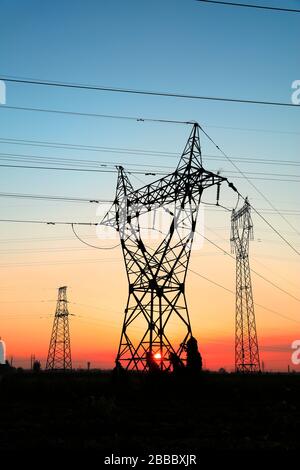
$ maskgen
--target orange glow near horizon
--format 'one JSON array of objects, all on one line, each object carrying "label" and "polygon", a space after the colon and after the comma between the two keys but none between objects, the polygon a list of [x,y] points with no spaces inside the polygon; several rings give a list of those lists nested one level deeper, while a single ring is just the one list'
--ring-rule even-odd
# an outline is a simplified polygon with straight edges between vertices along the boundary
[{"label": "orange glow near horizon", "polygon": [[[86,270],[90,273],[91,278],[98,279],[100,288],[98,294],[87,295],[88,291],[84,282],[79,287],[77,279],[76,285],[68,290],[69,310],[74,316],[70,316],[71,345],[74,367],[85,367],[88,360],[92,362],[91,367],[113,368],[120,336],[125,302],[127,297],[127,286],[124,278],[118,285],[111,285],[109,279],[121,278],[117,271],[121,271],[123,267],[119,264],[108,266],[104,274],[99,268],[88,266]],[[25,281],[25,286],[15,297],[16,303],[2,302],[1,335],[7,346],[7,357],[14,356],[14,365],[28,366],[30,354],[35,354],[43,363],[46,359],[55,308],[56,290],[46,291],[39,287],[39,278],[45,280],[45,273],[37,274],[33,277],[36,282],[30,289],[29,277]],[[188,293],[188,298],[194,335],[198,340],[199,348],[203,358],[205,368],[216,369],[223,367],[231,371],[234,364],[234,300],[229,296],[210,298],[213,293],[213,286],[203,286],[200,299],[195,293],[199,292],[198,280],[190,275]],[[257,308],[257,323],[261,357],[265,364],[265,369],[279,370],[287,370],[288,365],[297,370],[299,366],[293,366],[290,362],[291,353],[290,346],[297,337],[298,329],[294,330],[294,324]],[[274,295],[269,304],[280,311],[279,296]],[[55,274],[48,271],[49,283],[53,285]],[[35,297],[44,301],[39,303],[31,302]],[[260,292],[256,289],[259,297],[263,296]],[[118,288],[118,296],[113,292]],[[20,270],[18,280],[21,282]],[[61,280],[66,280],[66,274]],[[48,298],[54,302],[47,302]],[[160,359],[156,354],[156,359]]]},{"label": "orange glow near horizon", "polygon": [[[141,2],[78,1],[73,9],[70,2],[54,2],[20,1],[1,1],[1,68],[3,75],[0,85],[6,87],[6,104],[0,99],[1,134],[0,139],[0,336],[5,342],[8,361],[13,358],[13,366],[28,368],[33,354],[45,368],[59,286],[67,286],[72,362],[74,367],[113,368],[118,351],[129,289],[120,239],[123,230],[115,231],[116,199],[120,201],[119,223],[125,214],[122,185],[118,183],[118,168],[122,167],[126,175],[126,191],[134,216],[136,235],[144,241],[135,252],[136,242],[127,241],[146,278],[151,271],[169,284],[168,294],[175,304],[178,298],[167,271],[177,277],[185,294],[192,334],[197,341],[205,370],[234,369],[236,265],[230,242],[232,209],[240,209],[246,196],[252,206],[253,238],[249,243],[249,254],[259,349],[265,370],[300,370],[300,366],[292,363],[292,343],[300,338],[299,291],[300,268],[299,149],[299,111],[290,110],[300,88],[293,88],[300,77],[297,42],[300,33],[291,15],[259,16],[244,8],[199,7],[198,2]],[[162,299],[153,306],[153,322],[160,309],[167,321],[166,335],[174,351],[187,355],[180,346],[190,332],[183,301],[177,310],[164,305]],[[187,234],[190,221],[195,229],[192,253],[187,253],[190,244],[160,243],[171,227],[173,240]],[[133,345],[143,338],[148,317],[137,314],[129,326]],[[157,367],[170,358],[153,334],[154,352],[160,351]],[[144,248],[152,250],[155,245],[161,248],[145,263]],[[201,197],[196,225],[193,220],[195,197]],[[113,203],[109,227],[100,224]],[[207,174],[196,181],[200,161]],[[169,258],[165,264],[154,259],[167,252]],[[110,87],[83,87],[82,84],[106,84]],[[188,218],[177,217],[177,208],[185,212]],[[36,77],[37,81],[13,79],[17,77]],[[174,176],[161,184],[158,180],[168,174]],[[199,122],[199,140],[192,127]],[[189,261],[189,271],[185,272],[184,259]],[[183,169],[193,152],[195,158]],[[142,292],[136,292],[137,298],[145,300]],[[38,83],[43,77],[47,86]]]},{"label": "orange glow near horizon", "polygon": [[[69,304],[72,360],[74,367],[85,367],[89,360],[92,368],[113,368],[119,343],[128,291],[128,286],[121,251],[117,249],[100,254],[91,248],[84,248],[75,240],[57,242],[55,237],[71,236],[66,229],[53,228],[43,227],[38,235],[40,239],[53,237],[52,246],[73,248],[71,252],[66,251],[59,255],[49,252],[25,254],[28,265],[8,266],[0,272],[1,299],[0,304],[0,335],[6,344],[8,360],[12,355],[16,366],[29,367],[31,353],[41,360],[43,368],[46,360],[56,303],[57,288],[62,285],[68,285],[67,294]],[[186,294],[193,333],[197,340],[205,368],[215,370],[222,368],[234,370],[234,326],[235,310],[234,295],[189,272],[186,283]],[[288,366],[298,371],[300,367],[291,363],[291,343],[300,337],[297,302],[253,275],[252,279],[254,298],[257,304],[255,308],[261,360],[266,370],[287,370]],[[234,292],[235,286],[235,263],[227,256],[214,252],[207,242],[201,250],[196,250],[191,254],[190,268]],[[282,287],[296,294],[297,284],[293,285],[293,280],[298,279],[298,266],[296,262],[267,260],[273,272],[265,271],[256,261],[263,253],[260,243],[253,241],[251,247],[253,254],[250,265],[271,279],[275,279],[275,273],[279,273],[278,282]],[[174,327],[172,341],[179,346],[182,338]],[[9,255],[9,263],[18,263],[20,255],[13,253]],[[34,242],[34,248],[43,250],[43,242]],[[31,232],[21,235],[31,237]],[[267,306],[269,310],[262,309],[261,305]],[[208,226],[216,226],[216,221]],[[9,234],[2,234],[8,239]]]}]

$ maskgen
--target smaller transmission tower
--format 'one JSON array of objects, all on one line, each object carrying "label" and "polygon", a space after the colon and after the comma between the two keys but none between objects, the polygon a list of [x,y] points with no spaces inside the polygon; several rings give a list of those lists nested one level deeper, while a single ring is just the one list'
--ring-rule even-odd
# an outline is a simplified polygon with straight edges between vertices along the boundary
[{"label": "smaller transmission tower", "polygon": [[66,293],[67,287],[63,286],[58,289],[58,297],[56,310],[53,325],[49,348],[46,366],[46,370],[71,370],[72,366],[70,342],[69,321],[69,315],[67,303],[68,303]]},{"label": "smaller transmission tower", "polygon": [[236,255],[236,312],[235,335],[235,368],[236,372],[252,373],[260,371],[260,363],[253,298],[249,260],[249,240],[253,238],[253,225],[250,210],[250,205],[246,197],[244,206],[237,211],[233,210],[231,221],[231,236],[232,250]]}]

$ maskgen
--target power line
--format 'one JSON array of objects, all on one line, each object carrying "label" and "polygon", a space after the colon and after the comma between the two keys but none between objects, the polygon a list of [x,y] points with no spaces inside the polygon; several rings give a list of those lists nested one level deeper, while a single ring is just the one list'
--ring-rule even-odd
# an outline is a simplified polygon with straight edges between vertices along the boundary
[{"label": "power line", "polygon": [[[5,75],[0,77],[4,81],[15,83],[46,86],[59,87],[75,89],[79,89],[99,91],[123,93],[143,95],[166,97],[179,98],[197,100],[203,100],[225,102],[262,105],[292,107],[300,107],[294,104],[283,102],[257,100],[239,99],[218,97],[194,95],[183,93],[163,92],[143,90],[100,86],[96,85],[71,83],[58,81],[40,80],[36,79],[14,78]],[[118,118],[157,122],[165,122],[174,123],[175,121],[126,117],[117,117]],[[16,107],[12,107],[4,106],[0,109],[19,109]],[[193,124],[190,122],[185,122],[177,121],[177,123],[184,124]],[[100,117],[111,117],[116,118],[115,116],[97,115]],[[33,110],[37,108],[19,108],[26,110]],[[74,113],[79,115],[82,113]]]},{"label": "power line", "polygon": [[[24,162],[32,164],[55,164],[67,166],[69,164],[80,166],[90,166],[99,169],[99,166],[108,168],[112,166],[115,171],[115,167],[120,165],[144,167],[149,168],[147,172],[155,171],[160,172],[162,168],[170,171],[172,167],[157,164],[155,165],[140,163],[135,163],[120,161],[108,161],[92,160],[82,159],[66,158],[59,156],[35,155],[29,154],[3,153],[0,153],[0,159],[5,161]],[[243,172],[246,174],[265,176],[300,178],[300,175],[264,172]],[[227,169],[222,172],[228,173]],[[240,171],[235,172],[240,174]]]},{"label": "power line", "polygon": [[[58,148],[99,152],[99,151],[104,152],[130,155],[152,156],[161,158],[178,158],[180,153],[154,150],[110,147],[103,147],[79,145],[74,144],[39,141],[35,141],[14,139],[6,139],[0,138],[0,143],[4,143],[21,145],[38,146],[52,148]],[[102,164],[106,165],[111,163],[120,164],[133,165],[132,163],[126,162],[101,162],[97,160],[83,160],[58,157],[38,156],[34,155],[7,153],[2,152],[0,155],[5,160],[12,160],[12,157],[25,158],[29,157],[42,160],[56,159],[62,161],[97,165]],[[261,164],[285,166],[293,166],[298,167],[300,164],[292,160],[278,160],[254,157],[249,156],[247,157],[232,157],[230,160],[247,164]],[[223,161],[227,159],[221,156],[207,154],[203,154],[203,157],[209,158],[210,160]],[[170,169],[170,167],[156,164],[155,167],[166,168]],[[136,163],[133,164],[136,166],[153,166],[148,164],[147,165]]]},{"label": "power line", "polygon": [[[251,272],[252,272],[259,277],[272,286],[278,290],[279,290],[295,300],[299,302],[300,302],[300,298],[297,297],[292,294],[279,286],[255,270],[251,268],[250,267]],[[196,231],[196,233],[197,233],[207,241],[219,250],[221,251],[235,261],[235,257],[230,253],[211,240],[207,237],[200,233],[200,232]]]},{"label": "power line", "polygon": [[[1,249],[0,252],[3,254],[21,254],[42,253],[57,253],[55,252],[62,253],[72,253],[82,251],[86,251],[86,247],[74,247],[70,248],[64,247],[48,247],[43,249],[33,248],[22,248],[16,249],[16,248],[5,250]],[[74,241],[74,237],[73,236],[72,241]],[[113,247],[109,247],[110,250]]]},{"label": "power line", "polygon": [[[69,168],[60,167],[38,166],[22,165],[0,164],[0,167],[28,169],[47,170],[66,171],[85,172],[110,173],[114,173],[117,171],[113,169],[79,168],[75,168],[67,167]],[[136,170],[129,170],[128,173],[131,174],[139,174],[147,176],[164,175],[166,175],[166,173],[158,172],[153,173],[150,171],[148,172]]]},{"label": "power line", "polygon": [[85,241],[80,237],[79,236],[75,230],[73,223],[72,225],[72,230],[76,238],[82,243],[92,248],[104,250],[109,250],[114,249],[120,246],[121,243],[120,242],[117,244],[111,247],[102,247],[93,245]]},{"label": "power line", "polygon": [[189,268],[188,267],[188,271],[191,272],[196,275],[204,279],[214,285],[232,294],[235,294],[234,291],[226,287],[221,284],[217,283],[217,282],[212,280],[201,274]]},{"label": "power line", "polygon": [[[38,242],[49,242],[74,241],[74,236],[52,236],[50,237],[37,237],[15,238],[1,238],[0,240],[0,244],[9,244],[13,243],[16,244],[20,243],[22,244],[27,243],[32,244]],[[94,236],[90,235],[85,235],[85,238],[89,238],[94,239]]]},{"label": "power line", "polygon": [[93,145],[73,144],[61,142],[40,141],[23,139],[7,138],[0,138],[0,143],[16,145],[23,145],[43,147],[50,148],[57,148],[66,149],[70,150],[99,152],[118,153],[127,153],[131,154],[133,153],[138,155],[142,154],[149,155],[156,155],[161,156],[163,155],[170,156],[173,158],[177,158],[180,156],[178,152],[169,152],[160,150],[142,149],[118,147],[97,146]]},{"label": "power line", "polygon": [[[19,165],[7,164],[0,164],[0,167],[7,168],[24,169],[47,170],[62,171],[85,172],[108,173],[115,173],[116,169],[109,168],[105,169],[91,168],[85,168],[81,167],[77,168],[71,167],[44,166],[30,165],[25,165],[17,164]],[[143,171],[135,169],[128,169],[127,172],[133,175],[156,176],[165,176],[168,174],[159,170],[152,171],[154,170],[150,169],[147,171]],[[250,179],[253,179],[267,181],[288,182],[299,183],[300,181],[299,179],[273,178],[260,177],[255,176]],[[231,178],[242,179],[247,177],[245,172],[242,177],[237,176],[230,173],[226,175]],[[251,175],[261,174],[263,173],[257,173],[250,172]],[[287,175],[295,178],[299,178],[299,176]],[[282,176],[279,174],[273,174],[273,176],[278,176]],[[109,163],[101,166],[105,166],[109,167]]]},{"label": "power line", "polygon": [[[281,318],[287,319],[294,322],[299,323],[300,323],[298,320],[292,318],[278,312],[263,305],[256,302],[254,302],[254,306],[255,305],[277,315],[278,316],[283,317]],[[234,294],[235,296],[235,293]]]},{"label": "power line", "polygon": [[[179,158],[180,156],[179,152],[169,152],[161,150],[142,149],[118,147],[108,147],[66,143],[18,139],[6,138],[0,138],[0,143],[14,145],[20,145],[38,147],[55,148],[80,151],[103,152],[128,154],[168,158]],[[265,158],[255,156],[232,157],[232,160],[247,163],[257,163],[277,165],[300,166],[300,163],[292,160],[280,160]],[[225,158],[219,155],[203,154],[203,156],[213,160],[223,161]],[[11,154],[6,154],[2,153],[1,155],[13,155]],[[205,126],[208,127],[217,127],[215,126]]]},{"label": "power line", "polygon": [[[231,159],[214,141],[201,126],[199,126],[201,130],[215,147],[220,151],[223,155],[238,171],[260,195],[264,198],[277,214],[281,216],[298,235],[299,233],[293,226],[277,209],[269,200],[254,184],[244,173]],[[258,210],[251,206],[256,214],[278,235],[297,255],[300,255],[300,252],[270,223]],[[237,191],[240,196],[245,199],[241,194]]]},{"label": "power line", "polygon": [[[208,282],[232,294],[235,296],[235,292],[232,290],[228,288],[223,285],[216,282],[194,270],[188,269],[191,272],[199,277],[203,278],[204,279]],[[254,306],[255,305],[263,309],[283,318],[293,322],[300,323],[300,321],[297,320],[282,314],[261,304],[254,302]]]},{"label": "power line", "polygon": [[[36,155],[29,154],[7,153],[1,152],[0,157],[2,160],[13,161],[22,161],[40,163],[58,163],[64,165],[70,164],[74,164],[77,166],[83,165],[88,166],[94,166],[98,168],[101,166],[105,167],[112,166],[120,165],[137,166],[152,168],[163,168],[169,170],[173,169],[169,166],[157,164],[153,165],[149,164],[124,161],[108,161],[81,159],[71,158],[67,158],[60,156]],[[265,173],[259,172],[249,172],[247,173],[262,175],[278,176],[293,177],[300,177],[300,175],[271,173],[269,172]],[[295,166],[300,166],[300,164],[295,163]],[[148,156],[152,154],[146,154],[142,156]],[[268,163],[274,164],[272,160]],[[240,173],[240,171],[236,171],[236,173]],[[292,163],[290,166],[294,166]]]},{"label": "power line", "polygon": [[[15,165],[6,165],[0,164],[0,167],[13,168],[27,169],[46,170],[63,171],[86,172],[110,173],[115,173],[115,170],[104,170],[77,168],[48,167],[42,166]],[[271,181],[284,182],[288,182],[299,183],[300,181],[293,179],[264,178],[260,177],[252,177],[253,180]],[[134,175],[155,176],[161,175],[165,177],[166,173],[158,172],[149,172],[135,171],[129,170],[128,173]],[[229,177],[233,177],[237,179],[242,179],[245,177],[241,177],[233,175],[228,175]]]},{"label": "power line", "polygon": [[[273,205],[269,200],[252,182],[226,154],[220,148],[204,130],[200,127],[202,131],[207,137],[216,147],[231,163],[238,171],[259,193],[271,206],[294,230],[298,233],[294,227],[290,223]],[[300,254],[273,226],[254,208],[253,208],[256,213],[280,236],[297,254]],[[34,167],[24,166],[4,165],[0,166],[7,167],[13,167],[28,168],[43,169],[68,170],[64,168]],[[112,172],[109,170],[98,170],[76,169],[71,169],[74,171],[89,171],[108,172]],[[139,173],[142,174],[144,173]]]},{"label": "power line", "polygon": [[[33,222],[31,221],[31,223],[42,223],[37,221]],[[73,230],[74,231],[73,225],[75,224],[73,223],[71,223]],[[51,222],[45,222],[48,224]],[[62,223],[64,222],[56,222],[58,223]],[[21,222],[19,221],[13,221],[16,222]],[[54,224],[53,222],[50,223]],[[63,223],[65,224],[67,224],[67,223]],[[86,222],[85,225],[87,225]],[[76,225],[78,224],[77,222]],[[90,225],[92,224],[87,224]],[[45,223],[44,221],[43,223]],[[68,224],[70,224],[69,222]],[[81,239],[80,241],[82,241]],[[273,283],[272,285],[274,285]],[[276,287],[278,287],[277,285]]]},{"label": "power line", "polygon": [[[251,180],[271,181],[280,182],[292,182],[296,183],[299,181],[297,180],[289,179],[285,179],[279,178],[281,179],[271,178],[255,177],[251,177]],[[236,179],[243,179],[246,177],[242,176],[237,176],[229,174],[226,176],[230,177],[234,177]],[[295,231],[294,227],[293,230]],[[254,207],[253,210],[255,210]]]},{"label": "power line", "polygon": [[74,259],[63,261],[60,259],[56,261],[46,262],[12,263],[1,263],[0,267],[9,267],[14,268],[14,267],[45,266],[67,265],[70,264],[90,264],[102,262],[108,262],[110,263],[116,261],[116,262],[120,262],[122,260],[115,258],[107,258],[97,259],[94,258],[90,259],[84,259],[74,260]]},{"label": "power line", "polygon": [[[86,244],[94,248],[103,249],[111,249],[119,246],[119,244],[115,246],[111,247],[98,247],[90,244],[84,241],[79,237],[75,231],[74,226],[76,225],[95,226],[99,225],[97,223],[75,222],[66,222],[58,221],[52,222],[47,221],[27,220],[4,219],[0,219],[0,222],[15,223],[22,223],[54,225],[66,225],[71,226],[74,234],[81,242]],[[276,288],[298,301],[300,300],[292,294],[285,290],[281,288],[277,285],[256,271],[252,269],[250,270],[264,280]],[[199,232],[196,232],[202,237],[224,253],[225,253],[233,259],[234,259],[233,255],[232,255],[215,243],[203,235]]]},{"label": "power line", "polygon": [[[283,220],[300,236],[300,233],[290,222],[273,204],[256,186],[252,184],[252,185],[257,191],[266,201],[278,215],[280,215]],[[254,207],[254,210],[257,214],[257,211]]]},{"label": "power line", "polygon": [[[0,197],[9,198],[14,198],[38,200],[43,200],[68,202],[72,202],[104,204],[112,204],[113,200],[97,198],[83,198],[63,196],[40,195],[17,193],[8,193],[0,192]],[[292,216],[296,216],[300,215],[300,210],[295,210],[290,209],[286,210],[281,210],[281,213]],[[277,212],[266,209],[262,208],[263,209],[258,209],[261,213],[274,214]],[[208,211],[213,212],[219,212],[220,210],[224,210],[219,204],[218,209],[215,210],[211,208],[207,209]],[[207,203],[202,202],[203,205]],[[11,239],[7,240],[10,241]]]},{"label": "power line", "polygon": [[[76,225],[93,226],[99,225],[97,223],[75,222],[65,222],[59,221],[51,222],[47,221],[27,220],[2,219],[0,218],[0,222],[17,223],[43,224],[46,225],[65,225],[72,226]],[[188,270],[217,286],[229,292],[234,294],[234,292],[227,288],[222,285],[215,282],[195,271],[190,269]],[[274,286],[297,300],[299,300],[294,296],[273,283],[266,278],[255,271],[252,271],[256,274]],[[290,320],[294,320],[282,315],[277,312],[262,305],[255,304],[271,312],[281,316]],[[19,263],[18,266],[23,266],[28,265],[28,263]],[[225,250],[221,248],[217,245],[211,242],[223,252],[225,252]],[[36,265],[40,263],[31,263],[31,265]],[[91,260],[86,260],[84,261],[90,262]],[[69,262],[65,262],[65,264],[70,264]],[[93,248],[99,248],[94,246],[93,246]],[[91,261],[100,261],[98,260],[93,260]],[[77,261],[74,262],[77,263]]]},{"label": "power line", "polygon": [[[206,132],[201,128],[204,133],[209,139],[235,167],[242,176],[247,179],[250,183],[267,201],[276,212],[294,229],[294,227],[287,220],[258,189],[247,177],[239,168],[238,166],[234,164],[228,156],[220,149]],[[98,169],[100,170],[88,169],[78,169],[51,167],[43,167],[19,165],[0,165],[0,166],[4,167],[23,168],[47,169],[60,170],[83,171],[93,171],[106,173],[109,172],[113,172],[116,170],[106,170]],[[253,208],[256,213],[280,236],[297,254],[300,254],[276,229],[254,208]],[[147,174],[139,171],[135,171],[131,173]]]},{"label": "power line", "polygon": [[[74,260],[53,262],[49,263],[37,262],[27,263],[7,264],[3,264],[0,266],[7,266],[14,267],[18,266],[22,267],[27,266],[53,265],[62,264],[73,264],[101,262],[108,261],[106,262],[119,261],[118,259],[114,258],[104,258],[100,259],[91,259],[93,260],[88,259]],[[228,288],[216,282],[201,274],[196,271],[189,269],[189,271],[198,276],[204,279],[208,282],[234,295],[235,295],[235,292]],[[276,315],[293,322],[300,323],[300,322],[290,317],[284,315],[274,310],[257,303],[254,304]],[[40,302],[46,302],[45,300]],[[81,225],[80,223],[76,225]]]},{"label": "power line", "polygon": [[29,199],[46,200],[62,201],[71,202],[77,202],[98,203],[111,203],[114,201],[106,199],[87,198],[69,197],[64,196],[36,195],[31,194],[11,193],[0,193],[0,197],[19,198]]},{"label": "power line", "polygon": [[229,2],[213,0],[195,0],[198,2],[215,4],[220,5],[249,8],[259,9],[273,11],[289,12],[296,13],[300,13],[300,10],[278,7],[259,5],[255,4],[255,5],[251,4],[237,3],[233,2]]},{"label": "power line", "polygon": [[[173,169],[171,167],[157,164],[155,165],[133,162],[135,163],[120,161],[106,161],[81,159],[67,158],[60,156],[35,155],[29,154],[3,153],[3,151],[0,155],[1,160],[8,161],[20,162],[39,163],[52,163],[61,165],[65,165],[72,164],[78,166],[82,165],[96,167],[96,168],[103,167],[113,167],[121,165],[135,166],[153,168],[164,168],[169,170]],[[149,154],[145,154],[145,156],[149,156]]]},{"label": "power line", "polygon": [[22,107],[13,106],[9,106],[5,105],[0,107],[0,110],[6,109],[15,110],[29,111],[36,112],[53,113],[57,114],[70,115],[92,117],[111,119],[127,120],[139,122],[152,122],[174,124],[181,124],[190,125],[194,123],[187,121],[168,120],[164,119],[147,118],[129,116],[117,115],[110,115],[94,113],[87,113],[71,111],[56,110],[44,108]]},{"label": "power line", "polygon": [[299,132],[293,131],[287,131],[279,130],[277,131],[269,129],[264,129],[250,128],[227,126],[212,125],[208,125],[204,123],[203,124],[205,127],[222,129],[231,130],[236,130],[241,131],[265,133],[282,134],[299,135]]},{"label": "power line", "polygon": [[[287,214],[287,215],[296,216],[300,215],[300,210],[290,209],[282,209],[281,212]],[[222,211],[227,212],[228,209],[221,209],[223,208],[219,205],[216,209],[208,207],[207,209],[206,207],[206,211],[211,212],[217,212]],[[261,212],[269,214],[276,214],[276,212],[271,209],[265,208],[260,208],[256,209],[259,210]],[[202,204],[204,204],[206,205],[207,203],[202,202]]]},{"label": "power line", "polygon": [[16,238],[2,238],[0,239],[0,243],[26,243],[33,243],[41,241],[49,242],[47,241],[64,241],[68,240],[69,241],[73,239],[73,237],[59,237],[56,236],[52,237],[36,237]]},{"label": "power line", "polygon": [[5,223],[24,223],[33,224],[54,225],[65,225],[70,226],[74,225],[91,226],[97,226],[98,224],[99,223],[87,222],[76,222],[56,221],[50,221],[34,220],[14,219],[0,219],[0,222]]},{"label": "power line", "polygon": [[[251,271],[266,282],[274,287],[292,298],[300,303],[300,299],[271,281],[270,280],[253,269]],[[112,247],[101,247],[92,245],[86,242],[79,237],[74,228],[74,225],[88,225],[85,223],[71,223],[72,229],[74,234],[79,241],[93,248],[102,249],[112,249],[117,247],[121,244],[118,244]],[[233,259],[235,259],[234,256],[206,237],[199,232],[196,232],[202,237],[213,245],[218,249],[229,256]],[[194,271],[190,270],[190,271],[207,280],[215,285],[224,289],[230,292],[234,292],[221,285],[215,282],[210,280],[204,276],[199,274]],[[70,223],[62,223],[65,225],[70,225]],[[89,224],[92,225],[98,225],[96,224]]]}]

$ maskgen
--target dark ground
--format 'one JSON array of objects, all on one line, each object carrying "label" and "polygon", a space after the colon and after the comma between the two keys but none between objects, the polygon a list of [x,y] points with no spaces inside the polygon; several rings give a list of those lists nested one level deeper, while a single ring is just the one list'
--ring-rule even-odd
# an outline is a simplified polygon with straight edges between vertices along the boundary
[{"label": "dark ground", "polygon": [[197,378],[189,377],[159,376],[155,377],[131,375],[127,377],[116,378],[109,372],[74,372],[69,374],[16,372],[0,377],[0,450],[62,449],[79,450],[98,450],[105,453],[113,452],[120,455],[130,455],[129,450],[139,453],[167,453],[178,451],[188,453],[218,450],[273,450],[300,450],[300,374],[243,376],[206,373]]}]

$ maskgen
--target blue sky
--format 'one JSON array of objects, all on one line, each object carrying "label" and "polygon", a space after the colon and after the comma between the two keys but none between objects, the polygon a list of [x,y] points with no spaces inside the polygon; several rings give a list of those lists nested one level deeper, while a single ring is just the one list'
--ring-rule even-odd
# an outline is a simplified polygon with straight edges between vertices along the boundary
[{"label": "blue sky", "polygon": [[[148,90],[222,97],[291,102],[291,82],[300,78],[299,59],[300,30],[299,25],[300,15],[202,4],[192,0],[156,0],[74,1],[2,0],[0,15],[0,75]],[[82,112],[199,121],[216,142],[232,157],[254,157],[299,162],[300,125],[300,107],[288,108],[181,99],[57,88],[7,83],[7,105],[55,109]],[[181,153],[190,129],[185,126],[135,122],[9,110],[3,104],[0,108],[0,138],[24,139],[112,147],[136,148]],[[115,175],[1,168],[0,177],[1,192],[31,193],[100,198],[113,198],[115,185]],[[9,200],[0,198],[1,218],[25,218],[87,221],[95,218],[95,207],[38,201]],[[0,142],[1,152],[68,158],[92,159],[149,164],[175,166],[176,160],[134,155],[123,155],[5,144]],[[298,209],[298,183],[254,180],[255,184],[280,209]],[[253,247],[255,255],[283,256],[292,261],[293,255],[260,220],[254,218],[257,237],[273,242]],[[49,229],[25,226],[20,227],[1,225],[2,239],[45,236]],[[299,174],[297,167],[245,164],[239,163],[244,171]],[[267,204],[245,180],[233,178],[236,185],[259,208],[268,208]],[[278,215],[270,214],[268,219],[299,247],[299,236]],[[225,242],[215,239],[228,249],[229,222],[208,216],[208,220]],[[25,253],[11,258],[15,246],[13,242],[4,244],[12,252],[2,253],[6,264],[12,261],[29,262],[33,256]],[[209,170],[233,171],[227,161],[217,162],[204,157],[204,166]],[[295,8],[295,1],[261,1],[262,4]],[[203,154],[216,155],[216,149],[202,137]],[[65,236],[65,229],[58,228],[47,236]],[[300,230],[299,217],[287,216],[296,228]],[[266,272],[278,270],[278,265],[268,264]],[[229,198],[225,201],[231,207],[234,201]],[[145,182],[151,181],[150,177],[142,177]],[[133,185],[141,184],[133,178]],[[291,276],[296,277],[294,267]]]},{"label": "blue sky", "polygon": [[[299,78],[299,15],[284,13],[206,5],[194,1],[172,0],[145,2],[131,0],[107,2],[59,1],[43,2],[29,1],[2,1],[0,54],[1,60],[1,73],[5,75],[153,90],[162,90],[203,95],[290,102],[292,81]],[[298,158],[299,134],[281,134],[218,128],[208,126],[221,126],[291,132],[299,132],[299,110],[270,107],[223,103],[51,88],[26,85],[7,84],[7,104],[14,106],[29,106],[88,112],[190,120],[198,120],[231,156],[253,156],[293,160]],[[187,128],[153,124],[142,124],[100,119],[41,114],[22,111],[1,110],[1,137],[57,141],[107,146],[154,149],[180,152],[188,132]],[[3,169],[2,187],[12,192],[14,187],[27,192],[33,185],[38,192],[52,192],[55,179],[55,192],[87,195],[98,194],[101,179],[101,196],[108,196],[114,177],[55,173],[37,172]],[[2,145],[2,151],[20,151],[21,147]],[[203,141],[203,152],[215,154],[208,142]],[[278,190],[269,181],[266,185],[272,197]],[[55,156],[73,156],[71,152],[55,150]],[[53,155],[54,151],[37,149],[39,154]],[[280,6],[293,6],[294,2],[274,2]],[[287,191],[294,197],[296,193],[293,186]],[[36,154],[33,150],[27,147],[27,154]],[[226,169],[229,164],[223,163],[219,168]]]},{"label": "blue sky", "polygon": [[[195,1],[171,0],[144,2],[132,0],[107,2],[99,1],[13,1],[2,1],[0,23],[0,47],[1,71],[3,75],[163,91],[182,92],[191,94],[289,102],[291,98],[291,83],[299,77],[299,15],[201,4]],[[53,88],[8,83],[7,88],[7,105],[58,109],[73,111],[199,121],[226,152],[232,156],[250,156],[274,159],[298,160],[299,136],[299,108],[295,109],[224,103]],[[1,137],[107,146],[152,149],[179,152],[183,147],[189,131],[186,127],[110,120],[10,110],[2,108],[0,112]],[[104,197],[112,197],[115,175],[86,174],[8,169],[1,169],[1,191]],[[294,207],[297,194],[297,184],[256,181],[257,185],[264,190],[279,208]],[[8,145],[1,143],[2,152],[82,158],[93,158],[84,152]],[[252,165],[243,165],[244,170],[290,174],[295,168]],[[232,170],[227,162],[217,163],[204,159],[205,166],[211,169]],[[244,192],[265,207],[253,189],[244,181],[240,181]],[[5,200],[3,210],[15,215],[24,202],[16,201],[8,206]],[[99,160],[126,161],[126,156],[101,154],[95,155]],[[34,203],[28,215],[40,215],[45,203]],[[216,155],[216,150],[203,138],[203,153]],[[130,156],[130,162],[150,163],[142,156]],[[294,8],[294,1],[279,2],[275,5]],[[151,164],[160,164],[160,159],[151,157]],[[284,198],[278,196],[278,185]],[[280,228],[285,228],[279,218]],[[275,2],[263,2],[271,6]]]}]

